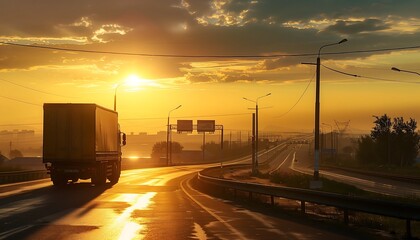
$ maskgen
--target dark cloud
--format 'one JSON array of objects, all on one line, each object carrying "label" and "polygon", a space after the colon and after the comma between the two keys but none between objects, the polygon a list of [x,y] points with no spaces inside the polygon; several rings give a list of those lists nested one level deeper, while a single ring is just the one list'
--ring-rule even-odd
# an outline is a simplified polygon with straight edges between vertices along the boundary
[{"label": "dark cloud", "polygon": [[96,29],[105,24],[119,24],[126,27],[138,28],[148,30],[164,29],[173,22],[179,20],[185,20],[189,15],[186,11],[178,7],[181,1],[173,0],[165,0],[165,4],[159,1],[149,0],[136,1],[128,0],[120,0],[116,2],[112,0],[96,0],[88,1],[80,0],[64,1],[48,0],[38,1],[24,0],[20,1],[6,0],[0,1],[0,32],[4,35],[51,37],[65,36],[79,34],[80,32],[70,30],[78,30],[64,27],[79,21],[82,17],[86,17],[92,20],[91,30]]},{"label": "dark cloud", "polygon": [[407,17],[418,17],[418,13],[420,10],[420,6],[418,0],[397,1],[399,0],[357,0],[347,1],[325,0],[312,1],[302,0],[284,0],[280,1],[276,0],[265,0],[253,5],[249,15],[246,16],[249,18],[266,19],[270,17],[277,20],[278,24],[289,21],[300,21],[315,20],[337,18],[346,18],[351,17],[364,18],[385,17],[391,15],[397,15]]},{"label": "dark cloud", "polygon": [[[303,53],[314,53],[324,44],[338,41],[344,37],[348,38],[349,42],[339,48],[342,50],[362,49],[417,45],[420,33],[406,32],[392,33],[378,32],[392,27],[384,18],[392,16],[397,19],[417,18],[420,11],[420,2],[415,0],[400,1],[392,0],[365,0],[343,1],[324,0],[316,1],[290,0],[262,0],[258,1],[244,0],[228,1],[223,7],[224,13],[235,15],[245,12],[242,25],[201,25],[196,19],[216,14],[212,0],[167,0],[163,1],[147,0],[138,1],[128,0],[76,0],[68,1],[46,0],[41,1],[25,0],[1,0],[0,5],[0,36],[4,39],[10,37],[75,38],[85,38],[90,41],[85,45],[65,45],[65,47],[90,50],[159,54],[202,55],[249,55]],[[105,56],[98,54],[71,54],[60,52],[13,47],[1,45],[0,69],[25,68],[63,62],[74,62],[81,58],[93,61]],[[150,78],[183,77],[185,72],[180,70],[184,65],[199,59],[127,57],[106,55],[108,60],[122,62],[121,69],[137,68]],[[191,74],[186,77],[191,81],[241,81],[252,80],[256,77],[244,72],[227,71],[215,74]],[[314,57],[304,58],[288,58],[263,60],[253,68],[267,71],[298,64],[303,61],[311,61]],[[288,22],[308,23],[309,20],[329,20],[333,24],[325,29],[288,27],[282,24]],[[114,23],[117,29],[125,29],[125,34],[111,31],[101,34],[100,38],[104,43],[94,42],[97,31]],[[327,56],[331,58],[351,58],[368,56],[367,53],[343,56]],[[361,19],[360,21],[348,19]]]},{"label": "dark cloud", "polygon": [[325,29],[327,31],[337,32],[343,34],[355,34],[365,32],[371,32],[388,29],[390,28],[390,25],[383,23],[381,20],[377,19],[366,19],[363,21],[337,21],[336,24],[330,26]]}]

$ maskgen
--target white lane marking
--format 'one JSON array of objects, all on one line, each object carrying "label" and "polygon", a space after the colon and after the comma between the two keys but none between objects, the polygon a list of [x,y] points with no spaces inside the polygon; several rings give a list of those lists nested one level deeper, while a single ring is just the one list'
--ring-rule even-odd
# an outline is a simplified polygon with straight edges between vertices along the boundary
[{"label": "white lane marking", "polygon": [[262,225],[268,229],[268,231],[275,233],[279,235],[280,235],[280,239],[287,239],[287,235],[279,229],[276,228],[276,227],[266,216],[259,213],[253,212],[249,210],[245,209],[241,211],[241,212],[251,217],[262,224]]},{"label": "white lane marking", "polygon": [[[187,191],[184,186],[185,183],[191,190],[192,188],[189,183],[190,179],[186,179],[182,181],[180,185],[183,192],[193,201],[204,210],[209,214],[219,221],[221,223],[234,234],[237,236],[237,239],[248,239],[239,231],[230,224],[225,220],[221,217],[216,214],[210,209],[206,207],[202,204],[190,194]],[[185,182],[188,181],[187,183]]]},{"label": "white lane marking", "polygon": [[15,186],[17,187],[21,185],[31,185],[39,183],[48,182],[52,181],[48,178],[43,178],[45,179],[40,179],[36,180],[28,181],[14,183],[2,184],[0,185],[0,189],[4,187],[8,187]]},{"label": "white lane marking", "polygon": [[10,196],[25,192],[34,190],[49,186],[51,186],[52,185],[50,181],[46,182],[44,182],[36,183],[32,185],[23,186],[15,190],[5,192],[1,192],[0,194],[0,198],[8,196]]},{"label": "white lane marking", "polygon": [[289,157],[291,153],[290,151],[289,153],[286,157],[279,165],[277,168],[269,172],[269,174],[271,174],[279,169],[286,161]]},{"label": "white lane marking", "polygon": [[24,231],[34,226],[35,225],[27,225],[19,227],[18,227],[2,233],[0,233],[0,239],[3,240],[1,239],[6,239],[16,234]]}]

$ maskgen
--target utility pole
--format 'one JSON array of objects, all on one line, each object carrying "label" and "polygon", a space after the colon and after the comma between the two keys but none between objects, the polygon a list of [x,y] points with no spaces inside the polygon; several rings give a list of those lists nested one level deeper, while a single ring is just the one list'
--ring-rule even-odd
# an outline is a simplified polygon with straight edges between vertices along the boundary
[{"label": "utility pole", "polygon": [[250,101],[256,104],[255,110],[255,134],[252,135],[255,136],[255,153],[256,151],[255,158],[255,165],[258,170],[258,141],[259,143],[258,134],[258,100],[261,98],[266,97],[271,95],[271,93],[268,93],[268,94],[258,97],[255,101],[247,98],[243,97],[244,100]]},{"label": "utility pole", "polygon": [[179,105],[179,106],[173,109],[168,112],[167,123],[167,133],[166,150],[166,165],[169,166],[170,164],[170,158],[171,142],[170,135],[171,131],[170,120],[170,115],[172,111],[179,109],[182,105]]},{"label": "utility pole", "polygon": [[256,117],[254,112],[252,115],[252,173],[255,174],[256,174],[256,152],[255,135],[255,121]]},{"label": "utility pole", "polygon": [[[343,43],[347,41],[347,39],[344,39],[339,42],[330,44],[322,45],[319,49],[316,64],[316,90],[315,111],[315,130],[314,163],[314,181],[318,181],[319,179],[319,163],[320,153],[319,149],[320,141],[320,87],[320,71],[321,61],[320,57],[321,53],[321,50],[325,47],[336,45]],[[306,64],[308,63],[304,63],[302,64]]]},{"label": "utility pole", "polygon": [[205,135],[205,131],[203,131],[203,145],[202,149],[203,147],[202,151],[203,149],[202,154],[202,159],[204,163],[205,157],[205,142],[206,144]]}]

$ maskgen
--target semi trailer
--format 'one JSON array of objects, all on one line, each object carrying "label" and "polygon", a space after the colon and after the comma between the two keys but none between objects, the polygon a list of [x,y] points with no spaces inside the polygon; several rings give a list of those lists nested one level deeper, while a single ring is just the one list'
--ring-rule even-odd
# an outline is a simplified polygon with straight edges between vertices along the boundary
[{"label": "semi trailer", "polygon": [[118,113],[95,104],[85,103],[76,104],[60,103],[44,103],[44,110],[43,133],[43,161],[54,185],[59,186],[66,185],[69,181],[76,182],[80,179],[91,179],[91,182],[96,185],[101,185],[105,184],[107,179],[113,184],[118,183],[121,172],[121,164],[122,156],[121,147],[126,144],[126,135],[120,131],[118,120]]}]

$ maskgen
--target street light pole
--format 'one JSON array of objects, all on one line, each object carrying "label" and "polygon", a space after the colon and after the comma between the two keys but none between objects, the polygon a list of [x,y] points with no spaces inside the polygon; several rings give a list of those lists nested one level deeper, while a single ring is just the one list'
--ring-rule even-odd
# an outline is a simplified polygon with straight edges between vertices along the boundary
[{"label": "street light pole", "polygon": [[169,150],[171,146],[170,140],[169,137],[171,129],[170,128],[170,115],[172,111],[179,109],[182,105],[179,105],[179,106],[173,109],[168,112],[167,125],[167,133],[166,150],[166,164],[168,167],[170,163],[169,154]]},{"label": "street light pole", "polygon": [[242,98],[245,100],[253,102],[256,104],[255,111],[256,109],[255,116],[255,153],[256,151],[255,160],[255,164],[256,170],[258,167],[258,141],[259,143],[258,136],[258,100],[264,97],[270,96],[272,94],[270,93],[267,94],[259,97],[254,101],[244,97]]},{"label": "street light pole", "polygon": [[420,75],[420,73],[413,71],[404,70],[394,67],[393,67],[390,69],[394,71],[403,72],[410,73]]},{"label": "street light pole", "polygon": [[116,98],[117,90],[121,84],[120,83],[116,85],[118,86],[115,87],[114,94],[114,111],[116,111],[116,100],[117,102]]},{"label": "street light pole", "polygon": [[320,139],[319,133],[320,123],[319,125],[320,115],[320,71],[321,59],[320,61],[321,50],[326,47],[336,45],[343,43],[347,41],[347,39],[344,39],[339,42],[330,44],[328,44],[324,45],[319,48],[316,65],[316,91],[315,112],[315,148],[314,155],[315,153],[314,168],[314,180],[317,181],[319,180],[319,137]]}]

